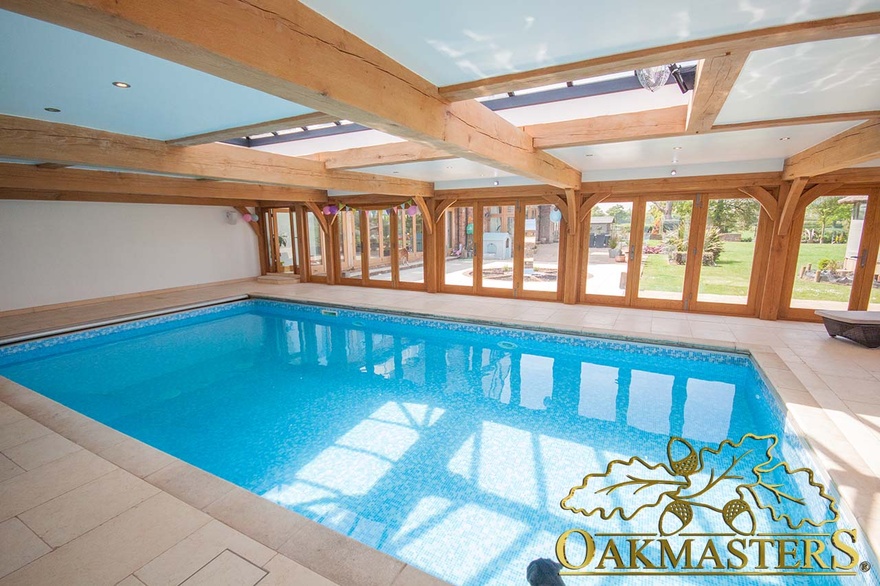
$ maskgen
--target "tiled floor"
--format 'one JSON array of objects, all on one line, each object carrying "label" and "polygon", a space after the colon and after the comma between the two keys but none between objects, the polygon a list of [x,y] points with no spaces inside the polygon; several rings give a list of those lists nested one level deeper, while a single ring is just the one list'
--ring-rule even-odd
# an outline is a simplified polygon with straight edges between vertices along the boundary
[{"label": "tiled floor", "polygon": [[[220,584],[439,584],[422,573],[310,522],[286,510],[86,418],[13,383],[0,380],[0,586],[8,584]],[[795,424],[801,429],[873,544],[880,544],[880,352],[828,337],[820,324],[760,321],[755,319],[459,296],[312,284],[278,285],[252,282],[232,284],[0,318],[0,337],[246,293],[487,320],[618,336],[628,336],[749,350],[777,390]],[[328,546],[346,548],[365,562],[342,570],[327,560]]]}]

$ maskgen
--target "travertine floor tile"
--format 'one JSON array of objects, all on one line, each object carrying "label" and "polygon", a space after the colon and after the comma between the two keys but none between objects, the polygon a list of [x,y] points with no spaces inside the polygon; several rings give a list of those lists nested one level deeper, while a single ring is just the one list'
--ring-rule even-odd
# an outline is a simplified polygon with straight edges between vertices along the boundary
[{"label": "travertine floor tile", "polygon": [[6,404],[0,403],[0,426],[2,426],[25,418],[25,415],[24,415]]},{"label": "travertine floor tile", "polygon": [[446,582],[423,572],[411,566],[407,565],[401,572],[394,581],[391,586],[449,586]]},{"label": "travertine floor tile", "polygon": [[116,586],[145,586],[142,582],[133,575],[130,575],[118,583]]},{"label": "travertine floor tile", "polygon": [[26,418],[13,421],[4,425],[0,426],[0,451],[4,451],[9,448],[25,443],[31,440],[51,433],[51,430],[33,420]]},{"label": "travertine floor tile", "polygon": [[8,479],[18,475],[24,472],[24,470],[2,454],[0,454],[0,483]]},{"label": "travertine floor tile", "polygon": [[4,586],[46,584],[95,586],[116,584],[135,570],[208,522],[209,518],[199,511],[164,493],[160,493],[105,523],[99,527],[55,550],[4,579],[0,584]]},{"label": "travertine floor tile", "polygon": [[0,484],[0,520],[4,520],[28,510],[108,473],[117,468],[105,460],[85,450],[81,450],[38,468],[16,476]]},{"label": "travertine floor tile", "polygon": [[293,561],[282,555],[277,554],[264,567],[269,573],[259,584],[259,586],[285,586],[289,585],[304,586],[335,586],[334,582]]},{"label": "travertine floor tile", "polygon": [[266,571],[256,566],[227,550],[222,553],[184,582],[182,586],[253,586],[266,575]]},{"label": "travertine floor tile", "polygon": [[26,470],[32,470],[50,462],[57,460],[67,455],[82,449],[82,447],[55,433],[49,434],[5,450],[4,454],[22,468]]},{"label": "travertine floor tile", "polygon": [[145,480],[197,508],[201,509],[220,498],[236,487],[228,482],[184,462],[177,461],[148,476]]},{"label": "travertine floor tile", "polygon": [[268,547],[277,548],[303,527],[312,522],[256,495],[240,488],[235,488],[217,501],[203,509],[215,518],[252,537]]},{"label": "travertine floor tile", "polygon": [[159,492],[157,488],[147,483],[124,470],[117,469],[93,481],[19,515],[22,520],[45,541],[53,547],[58,547],[98,526]]},{"label": "travertine floor tile", "polygon": [[135,572],[136,576],[149,586],[171,586],[179,584],[226,550],[236,554],[258,566],[262,566],[275,555],[274,551],[216,520],[212,521]]},{"label": "travertine floor tile", "polygon": [[137,476],[143,478],[163,468],[176,461],[175,458],[151,446],[132,438],[128,438],[117,444],[110,447],[103,451],[99,455]]},{"label": "travertine floor tile", "polygon": [[49,552],[51,548],[42,541],[16,517],[0,523],[0,578],[20,568]]}]

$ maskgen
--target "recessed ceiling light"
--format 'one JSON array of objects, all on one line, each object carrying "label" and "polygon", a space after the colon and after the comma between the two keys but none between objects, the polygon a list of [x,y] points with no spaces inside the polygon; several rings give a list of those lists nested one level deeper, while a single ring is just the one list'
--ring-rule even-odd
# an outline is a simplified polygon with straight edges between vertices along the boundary
[{"label": "recessed ceiling light", "polygon": [[112,82],[112,85],[118,88],[124,89],[128,89],[132,86],[128,83],[120,81],[116,81]]},{"label": "recessed ceiling light", "polygon": [[674,149],[672,150],[682,150],[682,147],[680,146],[676,146],[672,148]]},{"label": "recessed ceiling light", "polygon": [[585,157],[592,157],[595,155],[591,153],[587,153],[586,152]]},{"label": "recessed ceiling light", "polygon": [[496,180],[493,182],[494,186],[498,186],[500,181]]},{"label": "recessed ceiling light", "polygon": [[778,140],[782,141],[786,141],[790,140],[790,137],[782,137]]},{"label": "recessed ceiling light", "polygon": [[45,107],[44,110],[48,112],[54,113],[58,113],[62,111],[61,110],[57,108],[53,107]]},{"label": "recessed ceiling light", "polygon": [[393,171],[393,174],[399,174],[399,171]]},{"label": "recessed ceiling light", "polygon": [[672,169],[670,174],[673,176],[677,175],[677,171],[674,169]]}]

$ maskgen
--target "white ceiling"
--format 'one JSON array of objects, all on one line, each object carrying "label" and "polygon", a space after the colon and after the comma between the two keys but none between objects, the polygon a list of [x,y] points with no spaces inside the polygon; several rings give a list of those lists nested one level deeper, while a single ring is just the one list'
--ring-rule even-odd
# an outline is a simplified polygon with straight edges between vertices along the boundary
[{"label": "white ceiling", "polygon": [[[302,114],[312,110],[276,97],[100,39],[0,9],[0,114],[53,121],[131,135],[164,140]],[[111,85],[115,80],[130,83],[132,87],[124,90]],[[56,107],[62,112],[53,114],[46,112],[45,107]]]},{"label": "white ceiling", "polygon": [[759,2],[752,0],[623,0],[616,2],[585,2],[581,0],[554,0],[548,3],[529,0],[446,0],[442,2],[403,0],[364,1],[340,0],[305,0],[304,3],[430,81],[440,86],[695,39],[835,16],[880,10],[880,0],[778,0]]},{"label": "white ceiling", "polygon": [[716,121],[719,124],[808,116],[831,113],[854,112],[880,109],[880,35],[873,35],[788,46],[754,52],[750,56]]}]

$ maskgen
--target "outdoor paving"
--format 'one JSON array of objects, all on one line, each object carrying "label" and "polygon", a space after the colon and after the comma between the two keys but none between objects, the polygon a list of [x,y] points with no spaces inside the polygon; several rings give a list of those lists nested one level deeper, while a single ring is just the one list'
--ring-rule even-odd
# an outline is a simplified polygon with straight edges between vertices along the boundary
[{"label": "outdoor paving", "polygon": [[[231,584],[297,584],[317,586],[443,584],[415,569],[347,538],[72,411],[10,381],[0,378],[0,586],[11,584],[218,584],[218,575]],[[470,319],[487,319],[512,324],[749,350],[784,402],[788,412],[839,489],[871,544],[880,544],[880,352],[828,337],[821,324],[633,309],[312,284],[281,285],[243,282],[176,292],[0,317],[0,337],[248,293]],[[343,567],[328,560],[319,544],[331,543],[355,558]],[[362,568],[380,568],[367,576]]]}]

